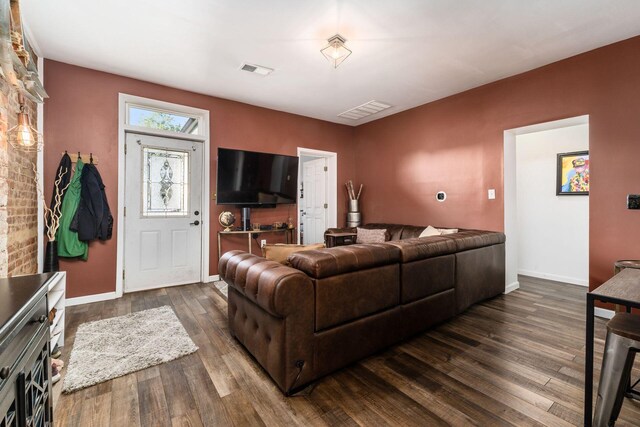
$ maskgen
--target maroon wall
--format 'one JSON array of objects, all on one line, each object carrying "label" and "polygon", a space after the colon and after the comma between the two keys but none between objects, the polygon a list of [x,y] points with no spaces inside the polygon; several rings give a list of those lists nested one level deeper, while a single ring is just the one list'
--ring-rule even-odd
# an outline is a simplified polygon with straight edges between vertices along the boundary
[{"label": "maroon wall", "polygon": [[[640,212],[625,209],[626,193],[640,193],[640,56],[640,36],[630,39],[382,119],[356,128],[355,141],[357,152],[357,181],[365,184],[362,199],[363,211],[367,222],[385,221],[414,224],[502,230],[504,219],[503,180],[503,130],[585,114],[590,115],[590,153],[591,165],[590,220],[590,288],[595,287],[611,277],[615,259],[640,259]],[[445,203],[437,203],[434,196],[439,189],[449,193]],[[496,200],[487,200],[488,188],[497,189]]]},{"label": "maroon wall", "polygon": [[[98,168],[102,175],[114,218],[117,212],[118,128],[118,92],[210,110],[211,148],[211,191],[215,192],[216,149],[220,146],[293,155],[297,155],[297,146],[338,152],[338,183],[353,177],[354,169],[353,128],[345,126],[193,93],[53,61],[45,60],[45,86],[50,97],[46,102],[44,120],[44,132],[46,136],[44,174],[48,200],[54,174],[62,152],[91,152],[99,158]],[[61,269],[68,272],[68,298],[115,291],[116,271],[116,222],[112,240],[90,243],[89,261],[61,260]],[[217,274],[217,231],[221,229],[217,221],[219,213],[230,207],[219,207],[210,200],[211,214],[210,249],[210,274]],[[252,219],[263,224],[286,220],[290,210],[286,206],[273,209],[254,210]],[[245,239],[230,239],[223,247],[223,252],[233,248],[246,248]],[[338,207],[338,223],[344,225],[346,206],[341,202]],[[291,206],[290,212],[295,222],[297,209]],[[276,235],[267,235],[268,240],[277,241]],[[236,215],[240,219],[238,209],[231,209]]]},{"label": "maroon wall", "polygon": [[[117,209],[117,124],[118,92],[126,93],[211,110],[212,154],[218,146],[294,154],[298,146],[339,152],[339,184],[355,175],[355,182],[365,184],[361,202],[366,222],[382,221],[502,230],[504,218],[503,203],[503,130],[585,114],[590,115],[591,184],[590,207],[590,283],[592,289],[610,277],[615,259],[640,258],[640,212],[625,210],[626,193],[640,193],[640,75],[640,36],[366,124],[352,128],[174,89],[47,60],[45,64],[45,83],[50,96],[45,109],[45,184],[48,189],[61,151],[92,151],[100,157],[100,165],[113,211]],[[107,243],[92,243],[88,262],[62,262],[62,268],[69,272],[69,297],[113,291],[115,284],[115,238]],[[211,273],[215,275],[217,260],[216,246],[217,216],[221,210],[212,201],[211,256]],[[287,219],[286,208],[256,212],[255,221],[265,223]],[[436,203],[434,196],[437,190],[445,190],[449,196],[445,203]],[[486,200],[489,187],[497,190],[497,200]],[[340,224],[344,219],[344,204],[340,202],[338,215]],[[223,251],[243,243],[237,241],[223,247]],[[215,171],[215,154],[211,166]],[[214,176],[210,188],[215,189]]]}]

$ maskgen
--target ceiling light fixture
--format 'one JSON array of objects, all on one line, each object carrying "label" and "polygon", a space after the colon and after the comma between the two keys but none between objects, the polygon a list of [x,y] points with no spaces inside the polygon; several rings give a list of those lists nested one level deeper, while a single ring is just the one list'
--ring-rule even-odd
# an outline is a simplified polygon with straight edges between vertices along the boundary
[{"label": "ceiling light fixture", "polygon": [[43,144],[42,134],[31,126],[29,115],[26,111],[23,99],[20,99],[20,110],[18,114],[18,124],[7,131],[8,141],[15,149],[28,152],[40,151]]},{"label": "ceiling light fixture", "polygon": [[336,68],[353,52],[344,46],[346,39],[340,35],[336,34],[328,39],[328,45],[321,50],[321,52],[334,67]]}]

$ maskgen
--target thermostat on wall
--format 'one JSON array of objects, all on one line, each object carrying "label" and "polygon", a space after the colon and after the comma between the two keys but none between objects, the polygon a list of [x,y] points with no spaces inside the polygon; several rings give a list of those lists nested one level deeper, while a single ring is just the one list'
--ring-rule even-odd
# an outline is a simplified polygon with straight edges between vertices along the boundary
[{"label": "thermostat on wall", "polygon": [[640,195],[634,194],[628,194],[627,199],[627,205],[628,209],[640,209]]},{"label": "thermostat on wall", "polygon": [[436,193],[436,200],[440,202],[442,202],[446,200],[446,194],[444,191],[440,191]]}]

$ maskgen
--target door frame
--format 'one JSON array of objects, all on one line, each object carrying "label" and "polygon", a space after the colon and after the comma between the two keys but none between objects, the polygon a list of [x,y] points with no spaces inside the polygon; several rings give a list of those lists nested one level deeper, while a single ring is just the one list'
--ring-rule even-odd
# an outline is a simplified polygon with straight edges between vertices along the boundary
[{"label": "door frame", "polygon": [[[127,133],[135,133],[201,142],[204,146],[202,172],[202,237],[201,241],[202,252],[200,280],[204,283],[211,282],[215,277],[209,275],[210,229],[210,140],[209,111],[202,109],[136,96],[123,93],[119,93],[118,100],[118,194],[117,227],[116,287],[115,294],[116,298],[122,297],[124,290],[124,238],[125,234],[124,225],[125,177],[125,145]],[[134,104],[138,106],[160,109],[196,117],[199,121],[199,128],[202,132],[198,135],[189,135],[129,125],[127,123],[127,104]]]},{"label": "door frame", "polygon": [[519,270],[518,255],[518,246],[519,242],[517,208],[517,191],[516,178],[517,174],[516,155],[516,136],[521,135],[584,124],[589,124],[589,115],[583,115],[558,120],[533,124],[511,129],[503,130],[504,139],[503,148],[503,180],[504,204],[503,208],[504,216],[504,232],[506,237],[505,250],[505,295],[520,287],[518,279]]},{"label": "door frame", "polygon": [[[337,153],[333,152],[297,147],[297,153],[298,159],[302,156],[321,158],[325,158],[327,161],[327,228],[337,227]],[[296,240],[299,245],[300,242],[300,226],[301,224],[299,210],[300,212],[300,184],[302,181],[302,163],[299,161],[298,176],[298,185],[296,201],[297,201],[296,208],[297,223]]]}]

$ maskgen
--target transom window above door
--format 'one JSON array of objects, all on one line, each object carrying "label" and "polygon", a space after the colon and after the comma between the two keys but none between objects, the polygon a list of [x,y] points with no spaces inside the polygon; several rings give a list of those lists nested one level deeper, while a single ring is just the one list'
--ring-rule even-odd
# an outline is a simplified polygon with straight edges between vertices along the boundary
[{"label": "transom window above door", "polygon": [[200,135],[200,117],[178,114],[174,112],[133,104],[127,103],[126,114],[126,124],[142,128],[152,129],[156,131],[164,131],[192,135]]}]

